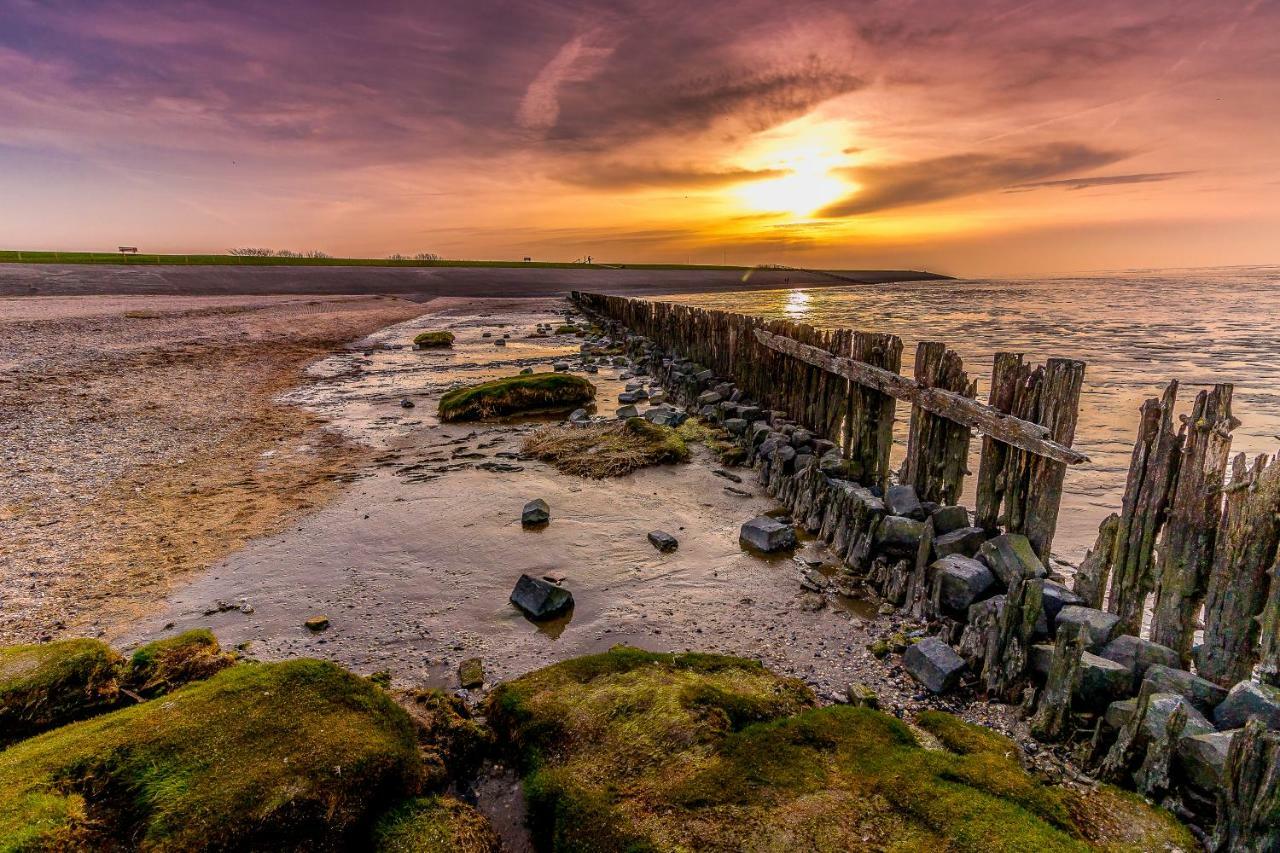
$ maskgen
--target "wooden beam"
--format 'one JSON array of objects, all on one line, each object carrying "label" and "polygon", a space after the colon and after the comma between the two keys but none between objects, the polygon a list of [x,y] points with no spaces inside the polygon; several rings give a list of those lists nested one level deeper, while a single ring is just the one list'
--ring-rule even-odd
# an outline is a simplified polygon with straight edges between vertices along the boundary
[{"label": "wooden beam", "polygon": [[1047,438],[1048,430],[1044,426],[1020,419],[957,393],[940,389],[921,387],[917,382],[899,374],[833,354],[757,328],[754,333],[758,342],[769,349],[786,354],[897,399],[917,405],[931,413],[974,429],[994,439],[1037,455],[1070,465],[1088,462],[1089,458],[1075,450]]}]

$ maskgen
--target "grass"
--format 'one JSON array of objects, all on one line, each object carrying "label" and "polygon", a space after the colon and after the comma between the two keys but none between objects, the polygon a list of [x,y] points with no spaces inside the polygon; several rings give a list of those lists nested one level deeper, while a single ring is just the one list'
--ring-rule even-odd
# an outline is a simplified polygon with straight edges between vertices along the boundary
[{"label": "grass", "polygon": [[123,679],[125,687],[147,698],[162,695],[188,683],[206,679],[236,662],[236,656],[223,650],[209,629],[194,629],[175,636],[151,642],[137,649],[129,659]]},{"label": "grass", "polygon": [[[538,849],[562,851],[750,850],[1013,851],[1127,850],[1134,840],[1159,850],[1166,841],[1194,850],[1192,837],[1169,816],[1106,788],[1083,796],[1037,782],[1020,768],[1012,741],[942,714],[921,715],[920,726],[934,733],[947,749],[926,750],[902,721],[872,709],[847,706],[814,707],[814,697],[802,684],[773,675],[754,661],[706,655],[659,654],[617,648],[609,653],[563,662],[500,685],[484,708],[506,748],[523,769],[531,829]],[[1085,818],[1100,809],[1117,809],[1111,820]]]},{"label": "grass", "polygon": [[552,426],[543,427],[524,440],[523,452],[543,461],[551,462],[562,473],[597,479],[624,475],[645,466],[688,461],[689,449],[676,430],[635,417],[624,421],[578,427]]},{"label": "grass", "polygon": [[428,260],[373,258],[313,258],[238,256],[219,254],[149,254],[123,255],[117,252],[59,252],[0,250],[0,263],[63,264],[164,265],[306,266],[434,267],[542,268],[565,269],[712,270],[747,270],[753,267],[725,265],[672,264],[595,264],[490,260]]},{"label": "grass", "polygon": [[413,340],[413,344],[420,348],[430,348],[449,347],[453,344],[455,337],[452,332],[446,331],[428,331],[417,334]]},{"label": "grass", "polygon": [[373,849],[381,853],[496,853],[500,849],[498,839],[485,817],[468,805],[450,796],[422,797],[402,804],[382,819],[375,828]]},{"label": "grass", "polygon": [[59,849],[142,849],[158,851],[208,849],[305,849],[338,847],[371,819],[373,807],[417,794],[423,773],[412,721],[379,687],[326,661],[296,660],[285,663],[235,666],[163,698],[74,723],[17,744],[0,753],[0,851]]},{"label": "grass", "polygon": [[43,644],[0,647],[0,748],[19,739],[107,710],[119,701],[118,655],[102,642],[90,639],[72,639]]},{"label": "grass", "polygon": [[565,410],[588,402],[595,397],[595,387],[583,378],[560,373],[538,373],[494,380],[448,391],[440,400],[438,410],[441,420],[446,422],[476,420],[524,412]]}]

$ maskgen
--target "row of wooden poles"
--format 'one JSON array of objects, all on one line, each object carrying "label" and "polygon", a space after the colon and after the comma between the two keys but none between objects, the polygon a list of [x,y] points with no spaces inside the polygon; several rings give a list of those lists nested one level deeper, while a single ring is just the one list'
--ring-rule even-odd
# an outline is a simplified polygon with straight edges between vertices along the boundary
[{"label": "row of wooden poles", "polygon": [[[1204,637],[1195,661],[1200,674],[1227,687],[1249,677],[1259,663],[1263,680],[1280,685],[1280,581],[1274,581],[1280,540],[1280,462],[1236,456],[1226,480],[1232,430],[1238,423],[1230,413],[1232,387],[1224,384],[1199,393],[1189,416],[1174,424],[1175,381],[1162,397],[1145,402],[1121,511],[1104,521],[1096,544],[1076,573],[1075,588],[1089,604],[1120,615],[1125,633],[1146,636],[1177,651],[1188,666],[1202,607]],[[581,307],[729,379],[759,406],[779,412],[839,445],[863,486],[887,486],[897,400],[893,395],[850,379],[849,362],[897,374],[901,370],[902,340],[895,335],[851,330],[820,331],[808,325],[676,304],[577,292],[572,297]],[[1085,365],[1081,361],[1055,358],[1034,366],[1015,353],[996,353],[988,404],[956,405],[954,411],[912,398],[907,450],[897,481],[914,486],[921,500],[954,505],[962,493],[976,408],[1008,414],[1012,423],[1031,437],[1019,442],[1017,430],[983,430],[974,524],[1027,536],[1040,559],[1048,566],[1067,463],[1033,448],[1045,444],[1068,449],[1074,438]],[[975,389],[958,354],[941,342],[922,342],[917,346],[912,387],[952,392],[946,399],[974,398]],[[1015,445],[992,437],[992,431],[1007,436]]]}]

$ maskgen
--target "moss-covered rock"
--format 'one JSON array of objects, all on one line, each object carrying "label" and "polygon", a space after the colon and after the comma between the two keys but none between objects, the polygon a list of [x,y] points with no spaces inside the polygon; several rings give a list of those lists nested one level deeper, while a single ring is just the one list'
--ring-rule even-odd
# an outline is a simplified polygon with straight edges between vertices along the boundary
[{"label": "moss-covered rock", "polygon": [[104,643],[90,639],[74,639],[35,645],[0,647],[0,747],[25,737],[107,710],[117,703],[119,696],[118,667],[120,657]]},{"label": "moss-covered rock", "polygon": [[357,828],[363,832],[372,811],[420,791],[422,766],[412,722],[384,691],[328,662],[298,660],[278,664],[237,666],[155,700],[68,725],[0,751],[0,850],[141,848],[149,850],[306,849],[339,847]]},{"label": "moss-covered rock", "polygon": [[445,394],[440,400],[438,412],[442,421],[467,421],[531,411],[557,411],[575,407],[594,399],[595,387],[583,378],[560,373],[536,373],[499,379],[455,389]]},{"label": "moss-covered rock", "polygon": [[420,349],[450,347],[454,343],[455,337],[452,332],[446,331],[427,331],[417,334],[413,340],[414,346]]},{"label": "moss-covered rock", "polygon": [[473,808],[451,796],[422,797],[405,803],[379,821],[374,834],[374,850],[378,853],[496,853],[500,848],[498,839],[487,819]]},{"label": "moss-covered rock", "polygon": [[[1076,795],[1038,783],[1019,767],[1015,745],[1000,735],[939,714],[920,720],[949,749],[925,749],[904,722],[871,709],[842,706],[816,708],[810,691],[749,661],[705,655],[662,655],[619,648],[608,653],[558,664],[499,686],[485,708],[500,737],[526,770],[525,791],[536,844],[548,850],[719,850],[1050,851],[1124,849],[1126,839],[1094,822],[1080,820]],[[1168,816],[1142,805],[1151,850],[1167,842],[1190,844],[1191,838]]]},{"label": "moss-covered rock", "polygon": [[414,723],[425,766],[425,781],[428,788],[439,788],[453,780],[466,777],[474,773],[489,750],[492,742],[492,736],[488,729],[475,720],[465,703],[453,695],[439,689],[406,690],[395,694],[395,699],[407,712]]},{"label": "moss-covered rock", "polygon": [[150,698],[164,694],[191,682],[207,679],[236,662],[235,655],[222,650],[214,635],[207,629],[194,629],[175,636],[154,641],[139,647],[130,657],[122,680],[126,688],[144,697]]}]

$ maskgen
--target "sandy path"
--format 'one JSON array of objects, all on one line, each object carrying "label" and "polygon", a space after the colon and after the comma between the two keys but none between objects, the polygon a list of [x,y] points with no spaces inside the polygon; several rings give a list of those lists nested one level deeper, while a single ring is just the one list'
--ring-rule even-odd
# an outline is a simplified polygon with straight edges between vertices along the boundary
[{"label": "sandy path", "polygon": [[420,314],[423,306],[390,298],[213,297],[80,297],[0,301],[0,428],[3,432],[3,488],[0,492],[0,642],[22,641],[64,633],[86,634],[134,616],[163,595],[174,577],[207,565],[249,539],[274,530],[331,497],[360,462],[363,451],[322,429],[316,416],[273,401],[273,396],[299,383],[304,365],[384,326]]}]

